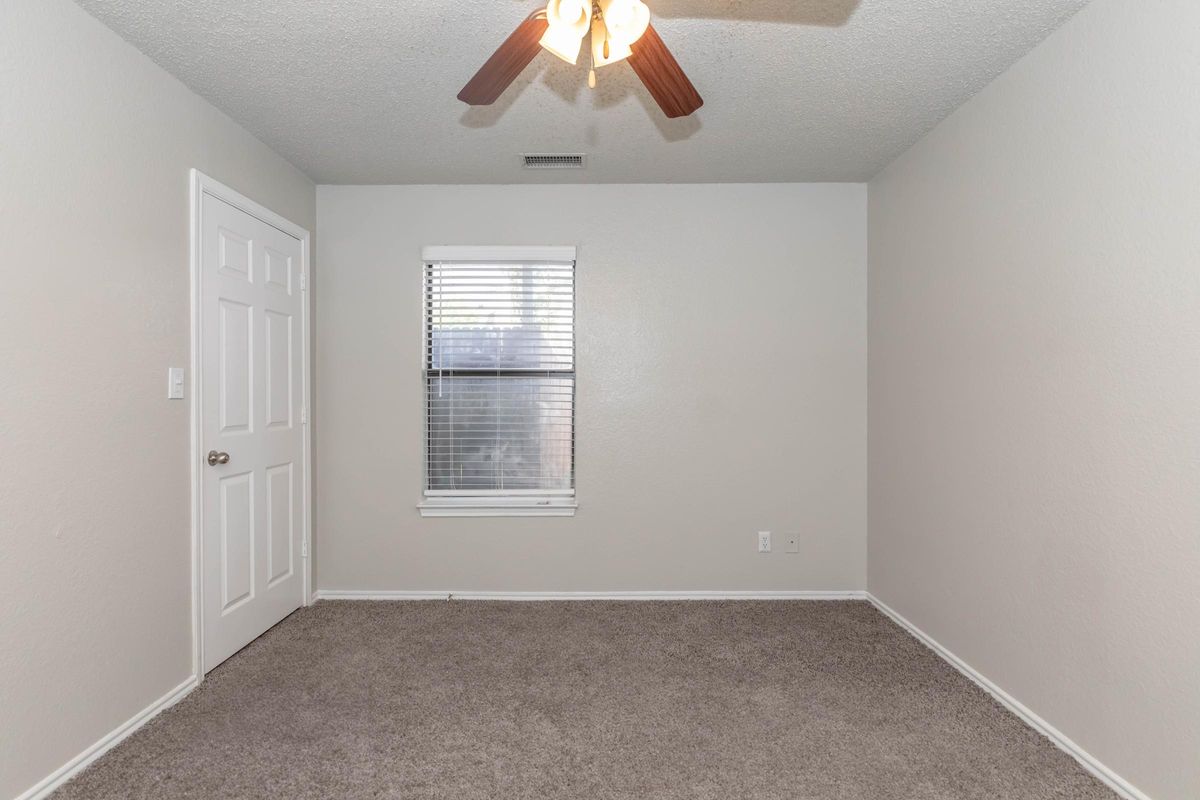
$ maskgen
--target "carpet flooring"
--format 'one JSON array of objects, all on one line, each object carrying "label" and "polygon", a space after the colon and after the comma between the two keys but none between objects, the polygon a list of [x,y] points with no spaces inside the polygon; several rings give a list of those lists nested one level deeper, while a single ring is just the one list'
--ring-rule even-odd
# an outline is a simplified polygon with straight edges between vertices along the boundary
[{"label": "carpet flooring", "polygon": [[866,602],[322,602],[292,615],[214,671],[200,687],[62,787],[53,798],[305,798],[687,800],[1113,799],[1117,796]]}]

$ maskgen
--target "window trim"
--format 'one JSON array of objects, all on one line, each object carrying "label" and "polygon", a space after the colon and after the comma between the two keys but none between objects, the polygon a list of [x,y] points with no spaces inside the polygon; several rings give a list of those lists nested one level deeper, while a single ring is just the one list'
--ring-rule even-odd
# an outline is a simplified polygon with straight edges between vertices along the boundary
[{"label": "window trim", "polygon": [[[427,454],[422,453],[422,501],[416,505],[422,517],[557,517],[574,516],[578,506],[575,487],[568,490],[481,490],[468,496],[451,491],[426,489],[425,465],[428,461]],[[421,248],[421,276],[429,263],[440,261],[486,262],[491,263],[570,262],[577,266],[577,246],[483,246],[432,245]],[[422,330],[420,341],[423,384],[425,379],[425,297],[422,289],[420,319]],[[427,447],[428,435],[422,440],[422,448]],[[575,430],[572,425],[573,448]],[[577,476],[574,472],[573,485]]]},{"label": "window trim", "polygon": [[521,263],[535,261],[551,262],[560,261],[577,261],[577,248],[573,246],[467,246],[433,245],[422,247],[422,264],[432,261],[453,261],[514,262]]},{"label": "window trim", "polygon": [[550,497],[524,498],[512,496],[486,497],[478,496],[430,496],[417,505],[422,517],[555,517],[574,516],[578,507],[574,497]]}]

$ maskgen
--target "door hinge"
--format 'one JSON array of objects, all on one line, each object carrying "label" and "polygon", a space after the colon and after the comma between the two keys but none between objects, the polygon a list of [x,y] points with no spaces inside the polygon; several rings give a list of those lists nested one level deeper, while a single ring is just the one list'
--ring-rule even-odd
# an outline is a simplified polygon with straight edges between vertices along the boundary
[{"label": "door hinge", "polygon": [[308,558],[308,544],[307,540],[302,540],[301,547],[301,558]]},{"label": "door hinge", "polygon": [[299,277],[300,289],[302,292],[307,290],[307,283],[306,274],[301,273]]},{"label": "door hinge", "polygon": [[300,420],[301,424],[308,424],[308,412],[306,407],[302,407],[300,410]]}]

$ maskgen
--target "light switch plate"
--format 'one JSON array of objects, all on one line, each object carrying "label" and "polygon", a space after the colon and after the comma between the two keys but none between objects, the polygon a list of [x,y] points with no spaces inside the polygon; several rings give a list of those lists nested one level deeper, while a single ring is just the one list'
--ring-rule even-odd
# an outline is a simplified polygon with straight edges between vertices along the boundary
[{"label": "light switch plate", "polygon": [[184,368],[169,368],[168,373],[168,399],[184,399]]}]

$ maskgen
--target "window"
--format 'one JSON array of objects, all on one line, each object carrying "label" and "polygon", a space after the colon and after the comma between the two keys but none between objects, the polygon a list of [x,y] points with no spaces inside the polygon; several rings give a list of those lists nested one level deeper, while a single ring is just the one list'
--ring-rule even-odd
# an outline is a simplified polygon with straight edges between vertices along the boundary
[{"label": "window", "polygon": [[424,251],[425,500],[419,505],[424,516],[494,516],[573,515],[575,507],[574,444],[575,355],[574,350],[574,248],[503,248],[431,247]]}]

